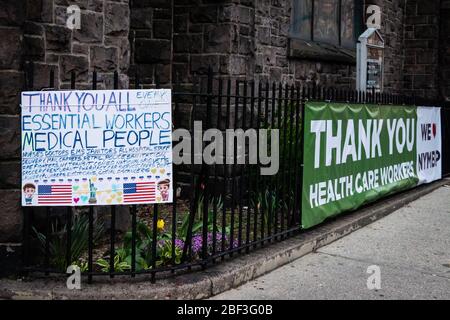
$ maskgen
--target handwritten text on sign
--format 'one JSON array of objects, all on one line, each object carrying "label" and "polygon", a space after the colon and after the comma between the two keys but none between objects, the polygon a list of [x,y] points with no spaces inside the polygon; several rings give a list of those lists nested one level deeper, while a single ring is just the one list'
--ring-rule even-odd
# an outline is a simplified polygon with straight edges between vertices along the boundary
[{"label": "handwritten text on sign", "polygon": [[172,141],[171,90],[114,90],[22,92],[22,205],[100,205],[172,202]]}]

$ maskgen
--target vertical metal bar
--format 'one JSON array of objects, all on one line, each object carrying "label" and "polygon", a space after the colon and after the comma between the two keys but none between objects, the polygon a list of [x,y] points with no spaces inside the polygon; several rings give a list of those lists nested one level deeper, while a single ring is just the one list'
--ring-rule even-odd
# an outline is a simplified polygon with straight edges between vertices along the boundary
[{"label": "vertical metal bar", "polygon": [[[137,223],[137,207],[136,205],[132,205],[130,209],[131,209],[131,219],[132,217],[131,226],[131,277],[133,278],[135,277],[136,267],[136,245]],[[135,75],[135,89],[138,89],[140,87],[138,70],[136,68]]]},{"label": "vertical metal bar", "polygon": [[300,213],[299,218],[300,226],[302,223],[302,217],[303,199],[303,195],[302,197],[303,191],[303,186],[304,164],[304,156],[305,152],[304,147],[305,117],[305,107],[306,109],[305,103],[306,105],[305,98],[305,94],[303,91],[303,98],[301,102],[301,117],[300,121],[301,121],[299,133],[300,133],[300,145],[299,149],[300,155],[300,163],[299,184],[298,182],[300,192],[299,197],[299,211]]},{"label": "vertical metal bar", "polygon": [[[245,186],[246,167],[245,163],[246,159],[245,149],[240,151],[242,154],[239,156],[244,158],[244,164],[239,166],[241,170],[240,169],[239,188],[239,197],[238,204],[239,202],[238,224],[238,246],[240,247],[242,246],[243,220],[243,194]],[[243,90],[243,99],[242,116],[241,127],[245,132],[246,128],[247,98],[248,84],[245,79]]]},{"label": "vertical metal bar", "polygon": [[[225,158],[224,171],[224,180],[222,192],[223,205],[222,210],[222,231],[221,248],[221,252],[225,252],[226,232],[226,226],[227,222],[226,217],[226,200],[228,180],[228,165],[227,167],[228,158],[227,137],[225,133],[224,138],[224,154]],[[226,104],[226,116],[225,131],[230,127],[231,107],[231,79],[228,79],[227,83]],[[222,254],[222,261],[226,257]]]},{"label": "vertical metal bar", "polygon": [[[48,268],[49,270],[50,252],[50,248],[51,228],[51,214],[50,214],[52,209],[48,207],[46,207],[46,229],[45,254],[45,258],[44,263],[46,271],[45,270],[45,275],[49,275]],[[53,88],[54,86],[54,71],[53,68],[50,72],[49,88]]]},{"label": "vertical metal bar", "polygon": [[[23,243],[24,247],[22,253],[22,267],[27,268],[30,264],[30,250],[31,228],[31,217],[33,213],[33,207],[22,207],[23,223]],[[29,87],[29,82],[28,80],[30,76],[28,71],[30,71],[27,64],[25,67],[25,73],[24,90],[27,91],[32,89],[32,87]]]},{"label": "vertical metal bar", "polygon": [[[214,168],[214,190],[213,195],[214,193],[213,208],[213,228],[212,251],[212,255],[216,255],[217,237],[217,226],[218,204],[219,198],[217,189],[218,181],[218,165],[215,161]],[[216,125],[217,129],[220,129],[220,121],[222,110],[222,97],[223,83],[222,79],[219,79],[218,95],[217,108],[217,118]],[[218,151],[216,148],[215,152],[217,153]],[[224,205],[223,201],[221,205]]]},{"label": "vertical metal bar", "polygon": [[[172,229],[171,234],[172,232],[171,247],[171,263],[173,267],[177,264],[176,253],[177,226],[177,204],[178,200],[177,189],[177,182],[178,178],[177,173],[177,166],[173,165],[172,179],[173,181],[173,191],[172,214]],[[179,103],[176,95],[172,95],[174,96],[173,124],[172,129],[174,130],[179,125],[178,122]],[[179,86],[179,77],[177,72],[175,83],[175,90],[178,90]],[[172,269],[171,272],[174,273],[176,269]]]},{"label": "vertical metal bar", "polygon": [[114,72],[114,84],[113,82],[114,89],[118,89],[119,87],[119,75],[117,70],[115,71]]},{"label": "vertical metal bar", "polygon": [[51,218],[50,214],[51,208],[46,206],[45,211],[46,209],[46,215],[45,222],[46,220],[45,233],[45,250],[44,261],[45,275],[48,275],[50,256],[50,248],[51,228]]},{"label": "vertical metal bar", "polygon": [[[258,200],[260,192],[260,185],[258,167],[257,165],[257,171],[255,174],[255,195],[256,195],[254,212],[253,231],[253,241],[256,243],[258,235],[258,229],[257,231],[258,223],[258,217],[264,215],[260,210]],[[260,121],[262,106],[261,94],[262,88],[260,81],[258,89],[258,97],[259,97],[257,105],[256,119],[257,141],[257,153],[259,156],[259,143],[260,143],[259,139]],[[253,105],[252,108],[253,110]]]},{"label": "vertical metal bar", "polygon": [[116,211],[115,206],[111,206],[110,229],[110,278],[114,277],[113,273],[115,272],[114,262],[115,258],[115,233],[116,215]]},{"label": "vertical metal bar", "polygon": [[[91,206],[89,207],[88,220],[89,220],[88,225],[88,283],[90,284],[92,283],[93,271],[93,240],[94,242],[93,235],[93,222],[94,208],[95,207]],[[95,90],[97,89],[97,73],[94,69],[93,73],[92,84],[92,89]]]},{"label": "vertical metal bar", "polygon": [[66,216],[67,223],[66,226],[66,266],[68,266],[72,264],[72,254],[71,250],[72,244],[72,207],[67,207]]},{"label": "vertical metal bar", "polygon": [[192,258],[192,230],[195,217],[196,209],[196,200],[197,189],[195,183],[195,167],[194,132],[194,125],[196,112],[197,96],[197,86],[196,81],[198,80],[194,78],[193,91],[194,92],[192,98],[193,100],[192,105],[192,109],[190,122],[191,132],[191,162],[190,166],[191,184],[190,204],[189,221],[188,228],[182,255],[182,261],[185,261],[187,257]]},{"label": "vertical metal bar", "polygon": [[301,102],[300,93],[300,89],[298,86],[296,89],[295,118],[295,142],[294,153],[293,158],[294,156],[294,175],[295,179],[294,186],[294,206],[291,223],[294,224],[298,221],[297,216],[299,209],[299,198],[301,190],[299,187],[299,173],[301,169],[300,167],[299,154],[300,156],[302,151],[300,148],[300,139],[303,139],[300,136],[300,130],[299,126],[300,122],[299,120],[300,114],[300,100]]},{"label": "vertical metal bar", "polygon": [[138,69],[136,69],[135,72],[135,89],[139,89],[140,87],[140,82]]},{"label": "vertical metal bar", "polygon": [[136,241],[137,223],[136,219],[137,207],[136,205],[132,205],[131,208],[132,221],[131,222],[132,224],[131,229],[132,227],[131,240],[131,277],[135,277],[136,267]]},{"label": "vertical metal bar", "polygon": [[32,207],[23,207],[22,210],[24,222],[23,225],[23,239],[24,247],[22,255],[23,267],[27,268],[30,264],[30,244],[31,232],[30,234],[31,227],[31,223]]},{"label": "vertical metal bar", "polygon": [[[262,181],[262,191],[261,198],[262,202],[261,207],[261,229],[260,231],[261,235],[261,239],[264,239],[265,235],[265,223],[269,224],[269,221],[266,221],[265,216],[268,208],[266,207],[267,183],[268,182],[266,177],[261,177]],[[267,81],[265,87],[264,110],[264,122],[263,126],[266,131],[268,128],[268,124],[269,102],[269,95],[270,87]],[[260,170],[260,165],[258,165],[258,172],[255,174],[259,175],[260,173],[259,168]],[[262,94],[260,93],[259,94],[259,99],[263,99]],[[260,91],[261,92],[263,86],[260,85]],[[262,247],[264,244],[264,240],[261,243]],[[259,149],[258,150],[258,157],[259,155]],[[259,148],[259,142],[257,147]],[[259,131],[258,134],[259,137]],[[259,191],[259,186],[258,189]]]},{"label": "vertical metal bar", "polygon": [[[203,221],[202,232],[202,257],[204,262],[206,262],[208,255],[208,231],[209,209],[209,166],[206,166],[204,174],[204,182],[203,207],[203,216],[202,223]],[[212,124],[212,93],[213,77],[211,65],[208,69],[207,90],[206,116],[207,129],[211,128]],[[205,264],[202,264],[202,267],[205,268]]]},{"label": "vertical metal bar", "polygon": [[[248,245],[250,241],[250,231],[251,221],[252,201],[252,197],[254,197],[253,203],[256,204],[257,200],[258,193],[253,191],[252,177],[251,170],[249,170],[248,177],[247,182],[248,180],[248,187],[247,198],[248,202],[247,204],[246,227],[246,252],[248,253],[250,249]],[[256,82],[252,81],[251,86],[250,109],[250,117],[249,128],[253,128],[254,118],[255,91],[255,83]],[[249,166],[251,169],[251,165],[249,162]],[[254,213],[256,205],[253,209]],[[250,153],[249,158],[250,160]],[[256,217],[253,218],[256,219]],[[256,190],[256,185],[255,188]]]},{"label": "vertical metal bar", "polygon": [[[276,176],[272,176],[271,178],[270,176],[269,193],[267,194],[268,200],[268,220],[267,225],[268,231],[268,235],[272,235],[272,231],[275,230],[273,218],[274,214],[275,214],[274,209],[273,197],[274,187],[274,179],[276,179]],[[271,115],[271,123],[270,127],[272,131],[273,130],[275,126],[275,116],[276,94],[276,84],[274,81],[272,84],[272,88]],[[271,139],[273,138],[272,136]]]},{"label": "vertical metal bar", "polygon": [[92,87],[93,90],[97,90],[97,71],[93,71]]},{"label": "vertical metal bar", "polygon": [[292,208],[292,204],[294,197],[295,199],[295,194],[290,194],[291,190],[295,190],[295,186],[292,186],[293,179],[295,182],[295,176],[292,180],[292,157],[293,149],[292,151],[293,137],[293,133],[294,111],[295,107],[294,102],[294,87],[292,84],[291,89],[291,94],[289,106],[290,110],[289,123],[289,138],[288,143],[289,141],[288,150],[288,165],[287,178],[288,180],[287,185],[288,189],[286,193],[287,193],[287,200],[288,204],[287,217],[288,222],[287,223],[287,227],[290,227],[292,223],[292,215],[293,217]]},{"label": "vertical metal bar", "polygon": [[375,104],[375,87],[372,87],[371,94],[371,103],[374,104]]},{"label": "vertical metal bar", "polygon": [[[197,99],[196,84],[194,83],[193,107],[191,115],[191,170],[190,168],[191,174],[191,192],[190,213],[188,231],[186,238],[183,255],[184,257],[187,248],[189,252],[189,259],[193,258],[192,257],[192,228],[194,221],[196,213],[197,203],[196,192],[197,192],[195,172],[195,149],[194,134],[195,136],[194,127],[197,103]],[[185,247],[188,246],[188,248]]]},{"label": "vertical metal bar", "polygon": [[[286,191],[286,181],[287,149],[288,137],[287,133],[288,129],[287,118],[288,118],[289,98],[289,87],[286,83],[285,88],[284,104],[283,117],[283,144],[282,159],[281,168],[282,166],[281,173],[281,184],[280,188],[281,192],[280,194],[281,208],[281,231],[285,231],[286,209],[286,203],[287,201],[285,193]],[[280,238],[282,239],[285,237],[283,236]]]},{"label": "vertical metal bar", "polygon": [[160,78],[159,73],[156,72],[155,75],[155,88],[158,89],[160,88]]},{"label": "vertical metal bar", "polygon": [[70,87],[72,90],[75,89],[76,85],[76,76],[75,71],[72,70],[71,75],[71,82]]},{"label": "vertical metal bar", "polygon": [[93,217],[94,211],[93,213],[94,207],[92,206],[89,207],[88,220],[88,283],[91,284],[93,275],[92,276],[93,268]]},{"label": "vertical metal bar", "polygon": [[[229,143],[232,143],[234,150],[233,154],[232,173],[231,197],[232,198],[230,224],[230,250],[233,249],[234,243],[234,221],[235,217],[236,195],[235,196],[236,188],[236,171],[237,149],[237,145],[235,140],[233,141],[229,141]],[[235,89],[236,93],[235,98],[235,113],[234,124],[233,126],[235,131],[237,127],[239,109],[238,104],[239,106],[239,80],[237,79],[235,83],[236,88]],[[234,254],[230,253],[230,257]]]},{"label": "vertical metal bar", "polygon": [[[279,225],[278,227],[279,222],[278,217],[279,219],[279,212],[281,216],[280,207],[280,183],[284,160],[281,157],[281,172],[279,171],[275,177],[275,186],[274,190],[275,194],[275,205],[274,212],[275,210],[274,223],[274,234],[278,233]],[[277,127],[280,131],[282,127],[282,107],[283,97],[282,93],[283,89],[281,83],[279,83],[278,92],[277,115]],[[277,238],[275,236],[275,241]]]},{"label": "vertical metal bar", "polygon": [[[116,215],[116,207],[111,205],[110,234],[110,278],[114,277],[115,268],[114,264],[115,258],[115,237]],[[118,81],[118,72],[114,71],[113,81],[113,85],[114,89],[118,89],[119,82]]]},{"label": "vertical metal bar", "polygon": [[33,90],[34,88],[34,63],[32,62],[28,62],[27,67],[27,71],[28,79],[27,77],[28,85],[27,83],[28,90]]},{"label": "vertical metal bar", "polygon": [[267,129],[269,124],[268,125],[269,103],[269,97],[270,87],[269,82],[266,82],[265,89],[265,109],[264,124],[264,128]]},{"label": "vertical metal bar", "polygon": [[[176,250],[177,228],[177,197],[178,199],[177,192],[177,185],[175,172],[175,168],[174,167],[173,174],[173,193],[172,214],[172,229],[171,234],[172,232],[171,247],[171,260],[172,266],[176,266]],[[172,269],[172,272],[174,272],[174,269]]]},{"label": "vertical metal bar", "polygon": [[152,262],[151,283],[155,283],[155,277],[156,271],[155,273],[157,258],[157,231],[158,211],[158,204],[154,204],[153,207],[153,215],[152,236],[152,244],[151,248]]},{"label": "vertical metal bar", "polygon": [[[66,266],[67,266],[71,265],[73,261],[72,260],[72,207],[67,207],[66,217],[67,221],[66,234]],[[75,72],[73,69],[70,75],[70,89],[75,89]],[[55,85],[51,85],[52,88]]]},{"label": "vertical metal bar", "polygon": [[50,88],[54,89],[55,81],[55,73],[53,67],[50,72],[50,76],[49,85]]}]

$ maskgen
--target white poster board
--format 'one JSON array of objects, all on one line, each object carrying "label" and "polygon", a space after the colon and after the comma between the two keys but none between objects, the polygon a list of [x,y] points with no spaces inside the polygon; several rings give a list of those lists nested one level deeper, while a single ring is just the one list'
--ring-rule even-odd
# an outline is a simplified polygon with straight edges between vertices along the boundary
[{"label": "white poster board", "polygon": [[442,179],[442,156],[441,123],[441,109],[437,107],[417,107],[417,171],[419,179],[419,184],[429,183],[438,180]]},{"label": "white poster board", "polygon": [[121,205],[172,202],[172,133],[171,92],[168,88],[156,90],[119,90],[23,92],[21,97],[22,183],[22,206],[75,206],[98,205]]}]

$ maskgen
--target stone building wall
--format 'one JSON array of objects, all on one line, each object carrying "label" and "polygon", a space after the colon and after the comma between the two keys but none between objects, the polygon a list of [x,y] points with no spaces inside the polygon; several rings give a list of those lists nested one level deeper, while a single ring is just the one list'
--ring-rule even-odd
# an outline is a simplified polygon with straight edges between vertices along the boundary
[{"label": "stone building wall", "polygon": [[192,82],[192,75],[206,75],[209,66],[213,67],[213,72],[221,76],[242,77],[251,73],[247,67],[247,58],[245,54],[250,50],[251,46],[246,49],[242,47],[241,41],[250,41],[251,35],[247,26],[251,17],[250,12],[239,5],[239,1],[196,1],[174,0],[174,9],[173,74],[181,77],[180,82],[185,83]]},{"label": "stone building wall", "polygon": [[446,101],[450,101],[450,0],[445,0],[441,2],[440,15],[440,45],[439,74],[440,96],[444,98]]},{"label": "stone building wall", "polygon": [[282,83],[313,84],[325,86],[350,87],[354,86],[354,80],[356,77],[356,60],[350,63],[328,62],[322,60],[302,59],[291,56],[289,52],[289,33],[293,11],[291,0],[279,0],[275,1],[265,0],[255,2],[255,38],[256,60],[254,68],[255,77],[264,81],[281,81]]},{"label": "stone building wall", "polygon": [[137,70],[139,75],[139,79],[142,84],[151,85],[155,85],[156,80],[162,85],[170,84],[172,79],[172,39],[173,13],[172,15],[173,4],[173,0],[150,0],[146,1],[138,0],[130,0],[131,13],[130,14],[130,29],[129,40],[132,51],[129,74],[133,80]]},{"label": "stone building wall", "polygon": [[437,98],[439,94],[439,46],[446,43],[439,40],[440,1],[435,0],[431,1],[427,0],[406,0],[406,7],[404,48],[405,56],[403,68],[404,78],[404,93],[412,95],[421,96],[429,98]]},{"label": "stone building wall", "polygon": [[24,85],[24,76],[22,70],[22,55],[24,44],[23,25],[27,17],[23,9],[25,0],[10,0],[2,2],[0,13],[0,136],[0,206],[2,210],[0,216],[0,257],[16,249],[13,245],[9,246],[1,245],[7,243],[18,243],[21,239],[22,216],[20,212],[20,206],[19,202],[20,196],[19,186],[20,182],[20,147],[19,94]]},{"label": "stone building wall", "polygon": [[[98,88],[112,88],[113,71],[118,70],[120,75],[120,86],[126,88],[128,82],[127,75],[130,54],[128,38],[129,28],[129,7],[128,0],[109,1],[105,0],[41,0],[37,1],[28,1],[27,11],[31,13],[24,25],[24,61],[31,61],[35,62],[34,83],[35,90],[49,86],[48,79],[49,70],[54,68],[55,72],[56,87],[64,89],[70,86],[70,74],[72,70],[76,72],[76,78],[77,88],[89,88],[94,70],[98,71]],[[77,4],[81,10],[81,30],[72,30],[66,27],[66,23],[68,16],[66,9],[70,4]]]},{"label": "stone building wall", "polygon": [[404,26],[404,22],[406,18],[405,9],[405,0],[366,0],[367,6],[373,3],[378,5],[382,8],[381,27],[380,32],[385,41],[384,62],[384,91],[396,94],[401,94],[403,90],[403,74],[404,70],[403,67],[405,56],[404,49],[404,35],[405,31]]},{"label": "stone building wall", "polygon": [[[238,44],[239,30],[250,16],[238,11],[236,1],[208,1],[198,0],[194,1],[180,0],[163,1],[159,0],[140,1],[134,0],[131,4],[131,20],[130,41],[132,49],[130,77],[134,77],[137,70],[141,83],[145,85],[155,85],[156,79],[162,85],[168,85],[177,81],[186,86],[192,85],[194,75],[202,77],[207,74],[208,66],[212,67],[215,75],[242,76],[248,74],[246,60],[239,51]],[[247,40],[250,40],[251,35],[247,33]],[[249,45],[247,51],[252,48]]]},{"label": "stone building wall", "polygon": [[[264,0],[256,2],[256,17],[255,21],[256,37],[256,58],[255,73],[264,79],[271,79],[284,82],[307,83],[314,83],[324,86],[345,87],[355,88],[356,74],[356,58],[348,62],[326,61],[322,59],[301,59],[289,54],[289,28],[291,23],[292,9],[292,0],[282,0],[272,1]],[[385,1],[367,0],[365,5],[378,4],[383,8],[382,25],[380,31],[385,40],[386,45],[385,54],[385,90],[392,92],[399,92],[402,88],[402,65],[403,55],[402,44],[403,36],[404,0]],[[356,47],[354,53],[356,54]]]},{"label": "stone building wall", "polygon": [[[55,73],[55,88],[67,89],[70,85],[70,74],[72,70],[76,72],[76,86],[83,89],[91,87],[92,71],[98,71],[98,88],[113,88],[113,71],[119,71],[120,87],[128,88],[129,48],[128,34],[129,30],[129,0],[78,0],[74,1],[64,0],[2,0],[0,10],[0,144],[2,152],[0,154],[0,206],[2,210],[0,217],[0,258],[2,269],[8,268],[3,264],[4,257],[14,255],[18,250],[22,235],[22,214],[20,204],[20,106],[20,92],[25,88],[25,67],[33,62],[33,77],[28,83],[33,85],[32,89],[37,90],[49,87],[49,75],[52,68]],[[66,27],[67,14],[66,9],[70,4],[77,4],[81,9],[81,29],[72,31]]]},{"label": "stone building wall", "polygon": [[[177,0],[169,1],[151,0],[143,2],[132,1],[130,41],[132,46],[132,70],[129,75],[134,76],[134,69],[138,67],[143,83],[154,84],[156,74],[160,83],[165,84],[178,80],[185,84],[191,84],[193,75],[205,75],[208,65],[212,66],[215,74],[226,77],[276,81],[292,83],[306,82],[320,85],[355,88],[356,74],[356,59],[344,62],[297,58],[289,54],[289,31],[292,13],[292,0],[261,0],[255,1],[241,0],[225,1]],[[382,32],[386,42],[385,79],[385,89],[391,92],[401,92],[403,84],[403,61],[404,57],[403,42],[405,11],[405,0],[366,0],[366,5],[379,4],[383,7]]]}]

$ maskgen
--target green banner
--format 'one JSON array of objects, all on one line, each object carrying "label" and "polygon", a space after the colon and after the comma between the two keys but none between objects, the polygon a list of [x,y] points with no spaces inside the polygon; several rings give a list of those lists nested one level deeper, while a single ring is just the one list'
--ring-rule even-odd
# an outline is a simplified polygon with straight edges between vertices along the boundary
[{"label": "green banner", "polygon": [[416,186],[418,182],[416,167],[416,142],[417,118],[416,107],[399,106],[356,105],[320,102],[310,103],[305,105],[304,138],[304,167],[302,199],[302,228],[309,228],[318,224],[328,218],[343,212],[356,209],[361,206],[390,194]]}]

